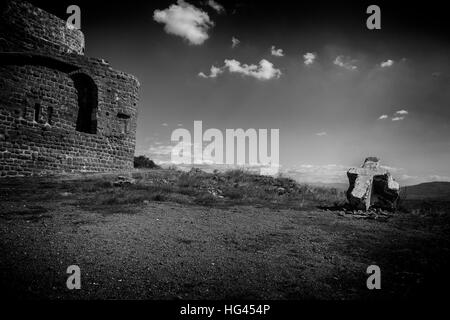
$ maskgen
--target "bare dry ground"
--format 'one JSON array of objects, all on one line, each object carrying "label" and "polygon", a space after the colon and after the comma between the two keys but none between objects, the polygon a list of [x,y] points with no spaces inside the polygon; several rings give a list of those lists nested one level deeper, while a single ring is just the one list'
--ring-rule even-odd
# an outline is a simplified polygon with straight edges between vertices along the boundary
[{"label": "bare dry ground", "polygon": [[[366,220],[339,215],[339,211],[318,209],[326,205],[333,206],[343,197],[335,190],[316,189],[296,185],[288,179],[268,179],[236,173],[209,175],[202,178],[168,170],[158,170],[137,175],[137,182],[114,187],[115,175],[1,179],[0,187],[0,286],[8,298],[19,299],[312,299],[400,299],[437,297],[449,282],[445,276],[450,260],[449,217],[447,208],[437,212],[424,214],[419,211],[397,212],[388,220]],[[366,286],[366,268],[373,264],[380,266],[382,273],[382,290],[368,290]],[[66,287],[66,268],[77,264],[81,269],[82,289],[70,291]]]}]

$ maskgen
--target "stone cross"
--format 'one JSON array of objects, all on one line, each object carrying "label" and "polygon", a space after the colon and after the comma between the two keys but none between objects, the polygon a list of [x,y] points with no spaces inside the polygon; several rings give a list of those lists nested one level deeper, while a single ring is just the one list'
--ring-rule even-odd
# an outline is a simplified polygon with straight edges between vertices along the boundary
[{"label": "stone cross", "polygon": [[349,188],[347,192],[347,198],[352,206],[357,209],[362,209],[367,211],[371,205],[377,204],[388,209],[394,209],[395,207],[399,191],[399,184],[395,181],[387,170],[380,167],[379,159],[375,157],[368,157],[365,160],[361,168],[352,168],[348,170],[347,174],[349,181]]}]

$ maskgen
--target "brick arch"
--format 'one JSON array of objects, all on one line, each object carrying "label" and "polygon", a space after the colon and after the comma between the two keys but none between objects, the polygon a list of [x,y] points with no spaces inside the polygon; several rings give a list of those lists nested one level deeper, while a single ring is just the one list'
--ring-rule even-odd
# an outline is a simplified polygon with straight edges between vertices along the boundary
[{"label": "brick arch", "polygon": [[69,76],[72,80],[77,93],[78,110],[76,126],[77,131],[86,133],[95,134],[97,133],[97,122],[98,100],[98,88],[92,77],[86,73],[79,71],[69,73]]}]

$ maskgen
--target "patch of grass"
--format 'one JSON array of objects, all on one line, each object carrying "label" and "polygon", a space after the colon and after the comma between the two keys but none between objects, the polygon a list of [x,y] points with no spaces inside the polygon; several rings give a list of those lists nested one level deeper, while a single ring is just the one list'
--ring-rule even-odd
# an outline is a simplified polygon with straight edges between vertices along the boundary
[{"label": "patch of grass", "polygon": [[415,214],[415,215],[432,216],[446,216],[450,218],[449,211],[450,213],[450,201],[440,200],[418,200],[412,199],[414,200],[402,200],[398,208],[399,212]]},{"label": "patch of grass", "polygon": [[182,188],[196,188],[201,186],[203,181],[203,177],[199,175],[192,175],[188,173],[182,173],[178,178],[177,185]]},{"label": "patch of grass", "polygon": [[99,191],[113,187],[112,181],[108,180],[104,178],[94,178],[90,179],[83,179],[71,181],[63,181],[56,184],[56,187],[62,191],[73,193],[90,193]]},{"label": "patch of grass", "polygon": [[159,193],[155,193],[150,196],[151,200],[159,202],[162,202],[167,201],[168,197],[167,198],[167,194],[160,192]]},{"label": "patch of grass", "polygon": [[149,186],[141,185],[131,185],[129,186],[124,186],[101,191],[96,194],[91,200],[97,203],[104,205],[112,205],[133,204],[142,203],[147,200],[148,201],[167,201],[167,195],[173,190],[168,187],[148,185]]},{"label": "patch of grass", "polygon": [[[308,185],[300,185],[292,179],[281,176],[277,177],[263,176],[241,169],[227,171],[223,173],[208,173],[196,170],[189,172],[180,172],[170,171],[170,178],[164,178],[165,183],[149,184],[151,177],[142,177],[136,184],[123,186],[121,190],[133,190],[139,193],[128,196],[123,195],[112,201],[124,203],[134,203],[145,200],[156,201],[173,201],[183,203],[193,203],[206,206],[221,205],[234,205],[239,204],[298,209],[309,208],[320,205],[332,205],[337,202],[345,201],[345,194],[334,189],[313,187]],[[145,195],[139,194],[146,191]]]},{"label": "patch of grass", "polygon": [[193,197],[198,195],[199,194],[199,190],[197,188],[191,187],[178,187],[177,190],[177,192],[183,195],[185,195]]},{"label": "patch of grass", "polygon": [[227,189],[223,190],[223,196],[231,200],[240,200],[244,198],[244,194],[241,189],[233,188],[225,188]]},{"label": "patch of grass", "polygon": [[[80,178],[58,180],[40,179],[30,180],[29,189],[36,189],[42,183],[41,192],[35,194],[36,199],[68,199],[66,193],[70,195],[70,201],[76,201],[86,208],[91,205],[96,206],[107,206],[137,204],[147,201],[168,201],[186,204],[196,204],[208,206],[258,205],[274,208],[289,208],[297,210],[308,209],[319,206],[331,206],[339,202],[346,202],[345,193],[332,188],[320,188],[298,183],[292,179],[281,176],[273,177],[260,175],[244,169],[238,169],[221,172],[208,173],[195,169],[187,172],[171,169],[160,169],[134,172],[123,174],[130,176],[130,183],[114,186],[119,174],[111,174],[87,176]],[[14,197],[14,193],[5,187],[5,193]],[[54,188],[50,188],[53,184]]]},{"label": "patch of grass", "polygon": [[223,174],[225,178],[236,180],[244,180],[250,176],[251,174],[250,172],[246,171],[243,169],[230,169],[232,170],[228,170]]},{"label": "patch of grass", "polygon": [[143,202],[144,200],[148,200],[149,196],[145,194],[140,193],[120,192],[115,192],[113,193],[109,193],[101,195],[99,195],[98,200],[99,203],[105,205],[111,205],[130,204],[134,204]]},{"label": "patch of grass", "polygon": [[212,195],[208,193],[203,193],[205,194],[201,194],[195,197],[194,202],[196,204],[197,204],[205,206],[212,206],[218,203],[217,198]]}]

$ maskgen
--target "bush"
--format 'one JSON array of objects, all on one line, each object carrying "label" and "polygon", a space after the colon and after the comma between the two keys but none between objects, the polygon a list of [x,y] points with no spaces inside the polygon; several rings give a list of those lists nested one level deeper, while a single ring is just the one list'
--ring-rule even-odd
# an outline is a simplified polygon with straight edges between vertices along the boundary
[{"label": "bush", "polygon": [[160,192],[161,193],[156,193],[150,196],[151,200],[159,202],[162,202],[167,200],[167,194]]},{"label": "bush", "polygon": [[204,180],[202,176],[196,175],[192,175],[188,173],[183,173],[179,176],[178,180],[177,185],[182,188],[194,188],[194,189],[199,187],[203,184]]},{"label": "bush", "polygon": [[134,168],[142,168],[155,169],[159,169],[160,167],[154,163],[154,161],[149,159],[146,157],[142,155],[141,156],[135,157],[134,158]]},{"label": "bush", "polygon": [[204,193],[199,195],[194,199],[194,203],[205,206],[211,206],[217,203],[217,199],[212,195],[208,193]]},{"label": "bush", "polygon": [[223,196],[232,200],[239,200],[244,198],[244,194],[242,190],[238,189],[230,188],[228,188],[223,191]]},{"label": "bush", "polygon": [[224,175],[227,179],[242,181],[244,181],[248,179],[248,178],[252,176],[252,173],[246,170],[242,169],[230,169],[225,172]]}]

